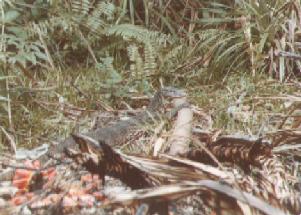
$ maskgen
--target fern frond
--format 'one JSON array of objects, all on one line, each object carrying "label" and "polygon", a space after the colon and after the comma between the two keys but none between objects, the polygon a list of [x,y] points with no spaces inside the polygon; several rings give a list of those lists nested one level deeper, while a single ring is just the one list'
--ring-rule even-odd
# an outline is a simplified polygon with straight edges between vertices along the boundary
[{"label": "fern frond", "polygon": [[97,3],[94,6],[93,3],[95,2],[88,0],[83,1],[79,0],[73,0],[71,4],[72,10],[72,12],[76,14],[73,18],[74,21],[79,24],[86,27],[87,28],[93,32],[96,32],[102,34],[103,29],[105,28],[109,21],[113,20],[116,9],[115,5],[111,3],[102,1]]},{"label": "fern frond", "polygon": [[112,20],[115,12],[116,12],[116,8],[114,4],[107,2],[101,2],[97,4],[95,11],[97,11],[98,15],[104,14],[107,18],[108,20]]},{"label": "fern frond", "polygon": [[76,14],[86,15],[90,12],[89,11],[92,7],[91,2],[90,4],[90,0],[73,0],[71,3],[71,7],[73,12],[78,13]]},{"label": "fern frond", "polygon": [[148,30],[142,27],[130,24],[121,24],[119,25],[115,25],[106,29],[106,35],[109,36],[121,36],[123,39],[128,40],[134,39],[142,43],[148,43],[152,44],[154,43],[162,45],[166,44],[168,39],[168,36],[162,33]]},{"label": "fern frond", "polygon": [[127,51],[128,51],[128,55],[131,62],[130,69],[131,73],[134,78],[139,79],[142,77],[143,73],[143,61],[136,45],[133,44],[133,45],[128,46]]},{"label": "fern frond", "polygon": [[157,68],[156,57],[156,53],[155,48],[149,43],[145,45],[144,52],[144,71],[148,73],[150,73],[156,69]]},{"label": "fern frond", "polygon": [[99,2],[93,10],[93,11],[88,17],[87,15],[86,26],[93,32],[99,32],[103,30],[106,26],[107,25],[106,21],[111,20],[113,20],[113,17],[114,13],[116,10],[115,6],[113,4],[104,2]]}]

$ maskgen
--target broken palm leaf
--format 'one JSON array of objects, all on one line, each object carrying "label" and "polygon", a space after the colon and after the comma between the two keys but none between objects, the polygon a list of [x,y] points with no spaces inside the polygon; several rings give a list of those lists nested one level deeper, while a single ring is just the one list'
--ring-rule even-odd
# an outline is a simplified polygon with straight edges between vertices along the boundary
[{"label": "broken palm leaf", "polygon": [[[216,165],[215,158],[216,158],[218,162],[229,162],[235,164],[239,166],[243,169],[249,171],[251,166],[261,167],[261,163],[257,160],[263,157],[271,157],[272,153],[272,146],[265,142],[260,139],[253,140],[249,139],[230,136],[223,136],[218,138],[215,142],[210,143],[205,146],[210,151],[211,155],[203,149],[195,149],[191,150],[185,155],[188,159],[213,165]],[[211,157],[214,156],[214,158]]]},{"label": "broken palm leaf", "polygon": [[119,154],[107,144],[97,141],[87,136],[78,134],[73,134],[72,136],[78,145],[81,152],[75,155],[71,151],[67,149],[67,153],[71,158],[75,158],[75,160],[79,161],[78,157],[82,158],[79,163],[85,167],[90,173],[99,175],[103,178],[106,174],[107,175],[120,179],[124,183],[133,189],[138,189],[148,187],[152,187],[158,183],[155,179],[151,178],[148,174],[131,165]]},{"label": "broken palm leaf", "polygon": [[[181,197],[192,194],[198,192],[202,196],[204,200],[210,207],[224,215],[229,214],[242,214],[240,209],[236,202],[236,200],[240,201],[247,204],[256,209],[266,214],[271,215],[277,214],[280,215],[285,215],[286,213],[272,206],[258,198],[250,194],[236,189],[226,184],[217,181],[207,180],[200,180],[202,181],[187,182],[183,182],[178,184],[166,185],[154,188],[133,191],[124,193],[120,193],[115,197],[110,199],[106,204],[123,204],[121,205],[137,204],[141,202],[155,201],[170,200],[175,200]],[[222,203],[217,204],[216,199],[219,195],[219,199]],[[222,206],[222,208],[218,207]]]}]

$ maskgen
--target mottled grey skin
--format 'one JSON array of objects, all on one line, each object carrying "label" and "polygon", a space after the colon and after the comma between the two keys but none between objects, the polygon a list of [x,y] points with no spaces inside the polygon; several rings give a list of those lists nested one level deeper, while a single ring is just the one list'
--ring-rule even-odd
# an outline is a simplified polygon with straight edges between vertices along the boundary
[{"label": "mottled grey skin", "polygon": [[[92,131],[85,133],[84,135],[91,137],[96,140],[107,144],[113,147],[120,145],[122,145],[127,141],[127,137],[135,127],[143,125],[152,121],[160,116],[160,111],[162,111],[163,105],[163,98],[176,98],[186,96],[185,90],[181,90],[171,87],[165,87],[158,91],[151,100],[148,106],[145,111],[127,120],[117,122],[113,125],[103,128],[98,128]],[[66,147],[71,148],[76,147],[74,139],[70,136],[58,144],[50,148],[50,154],[54,155],[62,153]]]}]

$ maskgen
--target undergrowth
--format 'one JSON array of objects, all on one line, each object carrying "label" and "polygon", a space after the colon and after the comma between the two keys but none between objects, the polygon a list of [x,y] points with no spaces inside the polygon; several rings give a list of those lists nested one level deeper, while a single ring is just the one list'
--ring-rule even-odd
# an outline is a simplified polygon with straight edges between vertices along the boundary
[{"label": "undergrowth", "polygon": [[[301,46],[300,42],[301,5],[299,0],[244,0],[240,1],[220,0],[213,1],[203,0],[172,1],[168,0],[71,0],[67,1],[51,0],[0,0],[0,21],[1,25],[0,42],[0,152],[26,148],[33,148],[44,143],[49,143],[66,138],[72,133],[84,133],[118,120],[129,113],[136,114],[149,103],[145,96],[151,97],[161,86],[172,86],[185,89],[188,93],[190,102],[194,111],[194,129],[200,131],[197,135],[207,134],[208,145],[218,137],[229,134],[249,135],[257,138],[255,142],[245,147],[247,153],[243,152],[245,146],[227,146],[221,145],[215,153],[233,159],[235,166],[230,167],[234,174],[237,154],[252,163],[252,153],[262,149],[257,140],[271,141],[273,146],[273,159],[267,155],[268,160],[261,160],[264,174],[268,176],[270,170],[276,172],[271,179],[276,181],[274,189],[280,187],[278,182],[294,180],[282,175],[283,171],[300,178],[299,135],[295,140],[292,130],[301,128],[300,111],[300,85],[298,81],[301,69]],[[157,125],[145,125],[136,129],[145,135],[122,146],[121,150],[125,152],[151,155],[160,144],[155,143]],[[170,122],[160,133],[165,138],[169,137],[174,122]],[[269,188],[254,185],[249,177],[250,192],[269,190]],[[191,140],[191,149],[198,149],[203,143]],[[279,145],[273,143],[277,136],[285,143]],[[250,174],[256,179],[257,169],[250,169]],[[102,115],[105,122],[97,122],[97,115]],[[161,151],[169,147],[167,142]],[[268,193],[262,192],[265,196],[270,197]],[[271,144],[261,146],[269,148]],[[276,158],[278,154],[280,164]],[[243,179],[248,176],[243,174]]]},{"label": "undergrowth", "polygon": [[[26,0],[7,0],[0,3],[2,31],[0,45],[1,68],[0,73],[0,146],[8,148],[14,143],[18,146],[32,147],[42,142],[62,138],[74,130],[88,129],[91,124],[91,113],[98,111],[111,111],[124,108],[130,97],[138,95],[152,95],[161,84],[177,86],[187,89],[194,104],[202,108],[213,118],[213,129],[221,129],[229,133],[239,131],[249,134],[262,134],[261,128],[263,124],[277,124],[278,117],[270,117],[268,113],[282,114],[286,112],[283,99],[268,99],[256,97],[270,97],[295,93],[299,90],[298,86],[280,83],[285,81],[296,80],[300,70],[300,49],[299,44],[300,32],[300,1],[262,1],[243,1],[239,3],[231,1],[201,1],[195,0],[183,1],[93,1],[89,0],[55,1],[33,0],[30,5]],[[240,117],[238,113],[247,114]]]}]

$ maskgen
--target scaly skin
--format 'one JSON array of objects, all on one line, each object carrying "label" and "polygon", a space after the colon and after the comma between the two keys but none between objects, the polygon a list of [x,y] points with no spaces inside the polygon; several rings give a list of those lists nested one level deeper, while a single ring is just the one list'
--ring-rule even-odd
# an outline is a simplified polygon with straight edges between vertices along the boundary
[{"label": "scaly skin", "polygon": [[[164,106],[163,101],[164,98],[176,98],[186,96],[185,91],[176,88],[170,87],[164,87],[157,92],[151,100],[148,106],[145,111],[127,120],[120,121],[111,126],[103,128],[98,128],[92,131],[83,134],[92,138],[98,141],[109,145],[113,147],[119,146],[124,144],[128,141],[128,137],[138,126],[140,127],[145,124],[154,122],[153,118],[155,119],[162,115],[162,110]],[[72,148],[76,147],[74,139],[70,136],[63,141],[56,145],[51,147],[48,154],[52,156],[58,156],[62,154],[65,148]],[[171,113],[167,114],[167,116],[174,115],[176,111],[172,111]],[[42,160],[46,158],[46,156],[43,157]]]}]

